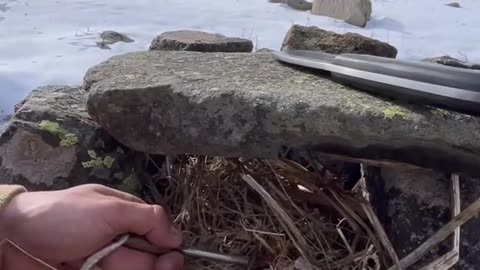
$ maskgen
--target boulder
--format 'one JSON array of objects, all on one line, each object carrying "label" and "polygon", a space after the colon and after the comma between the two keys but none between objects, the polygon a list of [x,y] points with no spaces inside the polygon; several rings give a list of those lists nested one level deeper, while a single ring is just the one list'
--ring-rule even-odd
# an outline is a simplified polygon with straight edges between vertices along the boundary
[{"label": "boulder", "polygon": [[360,27],[364,27],[370,18],[372,11],[372,4],[370,0],[313,0],[312,14],[315,15],[327,16],[333,18],[343,20],[348,23]]},{"label": "boulder", "polygon": [[338,84],[315,73],[283,64],[275,60],[271,53],[253,53],[247,54],[225,53],[171,52],[148,51],[129,53],[111,58],[89,69],[84,79],[84,86],[89,92],[87,107],[90,114],[101,126],[122,143],[138,151],[150,153],[182,154],[186,153],[212,156],[270,158],[276,157],[282,146],[314,150],[358,158],[399,162],[449,171],[460,171],[479,174],[480,152],[480,118],[432,107],[398,103]]},{"label": "boulder", "polygon": [[253,48],[253,42],[250,40],[242,38],[227,37],[221,34],[187,30],[181,30],[179,31],[174,31],[162,33],[153,40],[150,46],[149,50],[176,51],[187,51],[210,52],[252,52]]},{"label": "boulder", "polygon": [[439,56],[441,57],[426,58],[421,61],[426,62],[428,62],[440,64],[448,66],[469,69],[480,69],[480,65],[475,64],[471,64],[449,56]]},{"label": "boulder", "polygon": [[457,2],[454,2],[446,4],[446,6],[457,8],[461,8],[461,5]]},{"label": "boulder", "polygon": [[[125,162],[126,156],[122,147],[93,121],[86,111],[86,93],[78,87],[58,86],[46,86],[35,89],[21,104],[3,132],[0,136],[0,183],[11,183],[22,184],[30,190],[55,190],[87,183],[99,183],[113,187],[125,186],[123,180],[128,178],[130,173],[127,165],[119,163]],[[125,190],[131,192],[135,190]]]},{"label": "boulder", "polygon": [[289,30],[284,38],[281,49],[284,50],[294,49],[301,50],[309,50],[322,51],[335,54],[347,53],[364,54],[391,58],[395,58],[398,52],[396,48],[389,44],[375,39],[370,38],[354,33],[339,34],[334,32],[324,30],[314,26],[309,26],[293,25]]},{"label": "boulder", "polygon": [[[451,218],[450,202],[451,196],[450,190],[451,182],[449,174],[445,174],[423,169],[380,168],[378,176],[373,173],[367,176],[367,180],[375,183],[384,182],[383,190],[369,191],[376,195],[380,195],[381,199],[373,203],[377,209],[377,213],[382,220],[387,233],[399,257],[405,257],[446,224]],[[474,218],[461,227],[460,246],[460,260],[454,269],[480,269],[480,259],[477,252],[480,248],[480,218]],[[460,188],[461,208],[464,209],[478,198],[480,191],[479,179],[460,177]],[[411,269],[419,269],[452,249],[450,237],[440,245],[432,250]]]},{"label": "boulder", "polygon": [[285,4],[294,9],[302,11],[307,11],[312,9],[312,2],[307,1],[303,0],[269,0],[269,2],[276,3],[281,3]]},{"label": "boulder", "polygon": [[97,46],[103,49],[110,49],[109,45],[112,45],[116,43],[121,42],[130,43],[135,41],[124,34],[119,33],[115,31],[108,30],[103,32],[100,35],[101,41],[97,42]]}]

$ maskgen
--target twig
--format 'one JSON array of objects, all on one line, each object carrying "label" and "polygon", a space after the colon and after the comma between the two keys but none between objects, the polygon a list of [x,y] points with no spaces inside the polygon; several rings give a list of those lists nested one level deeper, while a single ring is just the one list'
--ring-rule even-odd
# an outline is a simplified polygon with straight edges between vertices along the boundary
[{"label": "twig", "polygon": [[438,258],[434,261],[428,265],[420,269],[421,270],[447,270],[454,266],[458,261],[459,259],[459,254],[456,250],[452,250]]},{"label": "twig", "polygon": [[336,229],[337,231],[345,245],[350,255],[353,255],[354,252],[353,251],[342,230],[341,230],[340,226],[343,221],[347,219],[344,218],[337,224]]},{"label": "twig", "polygon": [[[452,239],[452,250],[445,254],[428,265],[422,268],[421,270],[445,270],[449,269],[455,265],[459,261],[460,245],[460,226],[455,229],[453,238]],[[461,209],[460,187],[459,182],[459,176],[455,174],[451,178],[451,207],[452,217],[456,216],[460,213]]]},{"label": "twig", "polygon": [[[477,215],[480,210],[480,198],[479,198],[470,205],[458,215],[456,216],[448,223],[436,233],[415,250],[407,256],[400,261],[400,265],[401,269],[405,269],[410,266],[416,262],[429,251],[432,247],[437,245],[444,240],[460,226],[464,224]],[[395,265],[388,270],[398,269]]]},{"label": "twig", "polygon": [[261,195],[265,201],[273,211],[277,215],[279,220],[283,223],[289,235],[292,239],[295,245],[302,256],[306,261],[310,262],[310,255],[306,251],[307,242],[302,235],[295,226],[293,222],[289,216],[285,211],[271,196],[252,176],[246,174],[242,174],[242,179]]},{"label": "twig", "polygon": [[395,251],[383,227],[375,214],[373,210],[369,205],[367,206],[366,204],[362,204],[362,208],[363,207],[366,214],[373,226],[379,237],[380,241],[389,254],[391,258],[397,267],[400,267],[400,262],[398,256]]},{"label": "twig", "polygon": [[[453,174],[451,180],[452,180],[451,191],[452,196],[451,199],[451,207],[452,217],[455,217],[460,214],[461,210],[461,197],[460,188],[459,177],[457,174]],[[453,249],[457,251],[457,253],[459,253],[460,245],[460,235],[461,231],[460,226],[454,231],[453,244]]]}]

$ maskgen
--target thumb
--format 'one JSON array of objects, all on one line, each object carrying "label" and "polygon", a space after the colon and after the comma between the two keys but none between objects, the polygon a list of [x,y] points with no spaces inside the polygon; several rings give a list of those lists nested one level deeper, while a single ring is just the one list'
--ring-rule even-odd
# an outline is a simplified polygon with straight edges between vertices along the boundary
[{"label": "thumb", "polygon": [[151,205],[122,200],[115,200],[106,210],[104,217],[108,224],[114,231],[115,235],[129,233],[143,236],[152,243],[159,247],[171,249],[179,248],[182,242],[182,239],[180,234],[171,224],[164,208],[157,205]]}]

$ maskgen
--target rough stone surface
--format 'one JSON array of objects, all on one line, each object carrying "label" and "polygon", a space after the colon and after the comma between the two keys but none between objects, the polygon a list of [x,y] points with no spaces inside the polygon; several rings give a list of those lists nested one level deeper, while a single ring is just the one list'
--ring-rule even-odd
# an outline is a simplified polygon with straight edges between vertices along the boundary
[{"label": "rough stone surface", "polygon": [[[451,183],[449,175],[421,169],[420,170],[381,168],[380,179],[370,179],[376,183],[384,181],[384,190],[378,190],[372,193],[387,195],[380,200],[374,203],[380,209],[384,209],[385,215],[380,213],[379,217],[386,216],[383,222],[388,235],[400,258],[405,257],[447,223],[451,219],[450,208],[450,187]],[[480,247],[480,218],[474,218],[462,226],[461,232],[460,261],[453,269],[480,269],[480,259],[477,254]],[[460,179],[461,199],[461,206],[463,210],[478,198],[480,191],[479,179],[463,177]],[[411,269],[419,269],[450,250],[452,246],[449,239],[432,251]]]},{"label": "rough stone surface", "polygon": [[303,0],[269,0],[269,2],[274,3],[281,3],[285,4],[294,9],[303,11],[307,11],[312,9],[312,2],[307,1]]},{"label": "rough stone surface", "polygon": [[348,23],[360,27],[364,27],[367,23],[371,16],[372,10],[372,4],[370,0],[313,0],[312,14],[315,15],[327,16],[333,18],[343,20]]},{"label": "rough stone surface", "polygon": [[449,66],[461,68],[470,69],[480,69],[480,65],[475,64],[471,64],[449,56],[441,56],[439,57],[428,58],[421,60],[424,62],[430,62],[444,65]]},{"label": "rough stone surface", "polygon": [[134,42],[134,40],[123,34],[119,33],[115,31],[108,30],[103,32],[100,35],[101,41],[97,42],[97,46],[98,46],[103,49],[110,49],[109,45],[112,45],[116,43],[121,42],[129,43]]},{"label": "rough stone surface", "polygon": [[[119,165],[125,158],[118,143],[95,124],[89,116],[85,107],[86,93],[79,88],[63,86],[47,86],[35,89],[21,104],[5,130],[0,136],[0,183],[15,183],[24,185],[30,190],[52,190],[65,188],[86,183],[99,183],[114,187],[123,183],[123,179],[129,175],[118,177],[122,171]],[[92,167],[97,159],[100,161],[96,166]]]},{"label": "rough stone surface", "polygon": [[262,48],[255,51],[256,52],[274,52],[274,50],[267,48]]},{"label": "rough stone surface", "polygon": [[445,5],[448,6],[456,8],[461,8],[461,5],[457,2],[453,2]]},{"label": "rough stone surface", "polygon": [[227,37],[221,34],[187,30],[183,30],[179,31],[172,31],[163,33],[155,38],[152,42],[149,49],[151,50],[176,51],[187,51],[210,52],[251,52],[253,49],[253,44],[251,40],[241,38]]},{"label": "rough stone surface", "polygon": [[293,25],[287,33],[283,41],[282,50],[294,49],[301,50],[308,50],[323,51],[329,53],[337,54],[346,53],[365,54],[384,57],[395,58],[398,52],[396,48],[384,42],[366,37],[355,33],[351,33],[341,34],[321,29],[315,26],[309,26]]},{"label": "rough stone surface", "polygon": [[112,135],[125,145],[142,152],[179,154],[186,153],[218,156],[275,157],[283,145],[366,159],[399,161],[409,164],[450,171],[459,171],[479,174],[480,154],[480,119],[469,115],[418,105],[406,105],[384,99],[335,83],[328,79],[302,69],[281,64],[269,53],[222,53],[168,52],[149,51],[130,53],[114,57],[90,69],[86,74],[84,86],[90,92],[87,104],[90,115]]}]

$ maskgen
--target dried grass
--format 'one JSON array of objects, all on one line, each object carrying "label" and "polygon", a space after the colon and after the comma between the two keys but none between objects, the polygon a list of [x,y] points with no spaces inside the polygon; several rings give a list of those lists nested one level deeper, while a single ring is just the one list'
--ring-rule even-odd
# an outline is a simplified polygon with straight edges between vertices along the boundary
[{"label": "dried grass", "polygon": [[[261,256],[272,260],[271,269],[293,269],[295,262],[300,269],[356,270],[383,269],[396,260],[389,254],[374,225],[364,209],[371,209],[367,200],[359,194],[344,190],[335,185],[333,179],[325,179],[294,162],[285,159],[273,160],[250,160],[187,156],[183,156],[168,163],[169,177],[154,176],[153,180],[169,210],[176,225],[182,230],[186,245],[214,250],[233,255]],[[198,260],[191,260],[188,265],[193,269],[239,269],[235,266],[219,264]]]}]

